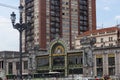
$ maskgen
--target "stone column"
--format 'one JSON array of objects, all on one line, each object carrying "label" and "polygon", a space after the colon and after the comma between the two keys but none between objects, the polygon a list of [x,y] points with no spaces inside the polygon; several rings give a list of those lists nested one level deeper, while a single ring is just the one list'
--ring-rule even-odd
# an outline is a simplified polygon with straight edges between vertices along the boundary
[{"label": "stone column", "polygon": [[120,60],[119,55],[120,57],[120,52],[116,51],[115,58],[115,73],[116,77],[120,78],[118,77],[120,77],[120,69],[119,71],[120,67]]},{"label": "stone column", "polygon": [[68,62],[67,64],[68,60],[67,62],[68,58],[67,60],[67,55],[65,55],[65,76],[69,75],[68,74]]},{"label": "stone column", "polygon": [[107,75],[108,73],[108,55],[107,54],[109,53],[103,53],[104,57],[103,55],[103,72],[104,74],[102,75]]}]

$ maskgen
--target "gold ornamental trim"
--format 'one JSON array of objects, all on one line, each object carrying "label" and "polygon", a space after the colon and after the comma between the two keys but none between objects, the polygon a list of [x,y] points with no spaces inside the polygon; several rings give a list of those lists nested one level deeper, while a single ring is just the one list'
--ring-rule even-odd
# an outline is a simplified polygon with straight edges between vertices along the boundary
[{"label": "gold ornamental trim", "polygon": [[115,57],[115,54],[108,54],[108,57]]},{"label": "gold ornamental trim", "polygon": [[95,56],[97,57],[95,58],[102,58],[102,55],[100,54]]},{"label": "gold ornamental trim", "polygon": [[64,56],[66,54],[52,54],[52,56]]},{"label": "gold ornamental trim", "polygon": [[68,54],[68,56],[76,56],[76,55],[80,56],[84,55],[81,53],[71,53],[73,54]]}]

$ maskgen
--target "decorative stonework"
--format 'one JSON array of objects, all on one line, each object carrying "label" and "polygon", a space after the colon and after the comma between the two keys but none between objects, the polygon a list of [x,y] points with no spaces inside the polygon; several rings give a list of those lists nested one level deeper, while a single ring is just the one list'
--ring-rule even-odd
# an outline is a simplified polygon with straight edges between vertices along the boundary
[{"label": "decorative stonework", "polygon": [[84,67],[83,72],[84,76],[93,76],[94,75],[93,71],[94,73],[93,69],[93,65],[94,67],[93,62],[93,46],[96,42],[96,38],[83,37],[80,41],[81,44],[83,49],[84,49],[83,60],[83,65]]},{"label": "decorative stonework", "polygon": [[[68,49],[68,45],[63,39],[59,38],[58,39],[54,39],[53,42],[52,40],[49,46],[48,51],[49,54],[56,53],[60,53],[62,50],[62,53],[67,53]],[[54,51],[53,52],[53,50],[54,50]]]}]

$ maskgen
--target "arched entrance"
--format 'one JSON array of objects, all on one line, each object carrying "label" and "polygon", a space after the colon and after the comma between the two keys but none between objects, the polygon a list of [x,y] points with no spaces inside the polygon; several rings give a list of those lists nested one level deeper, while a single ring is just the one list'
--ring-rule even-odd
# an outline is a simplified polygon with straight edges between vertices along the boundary
[{"label": "arched entrance", "polygon": [[64,75],[67,74],[64,72],[67,72],[67,67],[66,69],[67,65],[67,44],[65,43],[66,42],[61,39],[57,39],[53,41],[52,41],[49,48],[49,62],[50,60],[49,64],[50,62],[49,68],[50,66],[50,72],[57,72],[55,71],[59,72]]}]

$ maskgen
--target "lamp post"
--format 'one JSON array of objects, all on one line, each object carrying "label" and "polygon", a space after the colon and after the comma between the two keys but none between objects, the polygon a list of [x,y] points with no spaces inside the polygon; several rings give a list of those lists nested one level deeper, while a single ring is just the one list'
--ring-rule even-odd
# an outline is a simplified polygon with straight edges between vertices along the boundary
[{"label": "lamp post", "polygon": [[20,80],[22,80],[22,33],[26,28],[25,23],[23,23],[22,19],[23,7],[20,3],[19,9],[20,13],[20,18],[19,23],[15,23],[16,18],[16,14],[13,12],[12,11],[11,18],[12,24],[14,29],[17,29],[19,32],[20,37],[19,38],[19,55],[20,53],[19,60],[19,76]]}]

